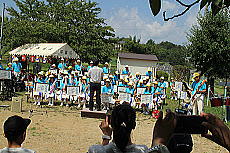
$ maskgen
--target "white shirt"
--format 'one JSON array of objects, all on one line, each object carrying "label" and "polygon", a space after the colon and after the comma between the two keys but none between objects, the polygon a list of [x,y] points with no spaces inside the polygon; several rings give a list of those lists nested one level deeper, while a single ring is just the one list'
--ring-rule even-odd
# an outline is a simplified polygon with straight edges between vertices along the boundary
[{"label": "white shirt", "polygon": [[10,148],[6,147],[2,149],[0,149],[0,153],[35,153],[35,151],[29,149],[21,148]]},{"label": "white shirt", "polygon": [[90,69],[89,70],[88,75],[90,78],[90,82],[95,83],[100,83],[102,79],[103,75],[103,69],[98,67],[99,66],[95,66]]}]

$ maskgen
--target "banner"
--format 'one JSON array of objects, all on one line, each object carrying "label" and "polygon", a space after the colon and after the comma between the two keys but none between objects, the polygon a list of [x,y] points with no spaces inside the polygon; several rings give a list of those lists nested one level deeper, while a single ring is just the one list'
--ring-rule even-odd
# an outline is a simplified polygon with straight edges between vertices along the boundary
[{"label": "banner", "polygon": [[144,93],[146,89],[146,87],[137,87],[137,95],[139,95],[144,94]]},{"label": "banner", "polygon": [[141,94],[141,103],[147,104],[148,103],[152,103],[153,99],[153,95],[151,94]]},{"label": "banner", "polygon": [[11,71],[4,70],[0,70],[0,79],[11,79]]},{"label": "banner", "polygon": [[125,93],[121,93],[123,92],[119,93],[118,99],[122,101],[130,102],[131,96],[131,94]]},{"label": "banner", "polygon": [[36,83],[36,89],[35,87],[36,91],[36,92],[40,92],[44,93],[49,92],[49,84],[45,83]]},{"label": "banner", "polygon": [[126,87],[121,86],[117,86],[117,91],[118,93],[125,92],[126,91]]},{"label": "banner", "polygon": [[78,86],[67,86],[67,95],[72,96],[74,96],[79,95],[80,91],[80,87]]},{"label": "banner", "polygon": [[101,102],[104,103],[111,103],[112,99],[112,94],[108,94],[102,93],[101,96]]},{"label": "banner", "polygon": [[175,90],[178,91],[182,91],[182,89],[183,85],[182,87],[183,83],[181,82],[175,82]]}]

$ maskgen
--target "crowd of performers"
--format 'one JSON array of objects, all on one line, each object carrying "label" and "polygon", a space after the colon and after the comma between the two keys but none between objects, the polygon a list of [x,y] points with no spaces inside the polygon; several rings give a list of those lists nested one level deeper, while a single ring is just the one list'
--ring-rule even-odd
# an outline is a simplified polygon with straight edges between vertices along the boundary
[{"label": "crowd of performers", "polygon": [[[12,59],[13,63],[9,63],[6,70],[11,70],[16,78],[20,76],[26,82],[27,90],[31,92],[32,96],[35,100],[35,105],[41,105],[41,103],[44,99],[49,101],[48,106],[58,105],[54,102],[61,101],[61,106],[68,106],[76,103],[78,107],[86,107],[89,101],[90,97],[90,78],[88,72],[93,66],[92,60],[87,66],[83,66],[81,61],[77,60],[72,63],[68,62],[63,58],[59,60],[56,64],[51,64],[49,68],[46,72],[42,71],[35,75],[27,76],[21,72],[22,66],[17,57]],[[177,100],[178,95],[174,89],[175,81],[172,77],[169,83],[166,81],[164,77],[161,77],[157,80],[154,76],[150,67],[145,74],[141,74],[137,71],[133,76],[128,65],[122,70],[111,73],[109,63],[105,62],[102,68],[103,72],[103,77],[101,81],[101,94],[107,94],[112,95],[111,103],[114,103],[115,101],[119,101],[119,96],[118,87],[123,87],[126,89],[122,91],[131,95],[131,99],[125,102],[127,102],[134,107],[141,108],[145,114],[148,114],[150,111],[160,109],[164,103],[166,96],[166,88],[169,86],[171,89],[171,98]],[[146,102],[141,101],[141,95],[137,92],[137,88],[144,88],[143,94],[151,94],[153,98],[151,102],[146,103]],[[49,85],[49,88],[47,92],[36,92],[36,83],[44,83]],[[79,87],[79,91],[78,95],[67,95],[67,87]],[[203,106],[203,93],[196,104],[199,108],[199,113],[202,112]],[[201,82],[199,79],[195,84],[190,88],[194,95],[194,93],[198,87]],[[206,86],[205,83],[202,87],[203,92],[205,93]],[[194,79],[198,77],[199,78],[199,74],[195,74]],[[3,68],[0,63],[0,69],[4,69]],[[196,95],[200,95],[202,92],[200,92]]]}]

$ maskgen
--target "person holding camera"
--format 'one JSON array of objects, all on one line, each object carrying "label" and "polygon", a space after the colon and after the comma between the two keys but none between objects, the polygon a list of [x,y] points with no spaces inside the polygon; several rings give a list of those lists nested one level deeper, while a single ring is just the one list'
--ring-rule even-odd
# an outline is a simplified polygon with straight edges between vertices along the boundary
[{"label": "person holding camera", "polygon": [[[177,124],[177,120],[178,116],[174,113],[170,111],[168,111],[164,119],[162,110],[159,113],[159,117],[155,124],[153,131],[153,135],[151,148],[147,148],[147,146],[143,145],[139,145],[133,144],[130,136],[132,131],[136,126],[136,115],[135,111],[131,106],[126,104],[122,104],[115,107],[112,113],[111,120],[111,126],[110,128],[108,116],[104,121],[101,122],[100,126],[99,126],[103,134],[102,139],[102,145],[93,145],[89,148],[88,153],[129,153],[133,152],[138,153],[170,153],[179,153],[183,152],[184,153],[188,153],[192,151],[191,142],[189,148],[184,148],[184,146],[179,145],[175,145],[173,138],[176,138],[173,135]],[[201,124],[204,126],[212,133],[210,134],[202,134],[202,136],[222,146],[230,152],[230,129],[217,117],[211,114],[202,113],[201,116],[207,119]],[[111,136],[113,132],[113,140]],[[109,141],[112,139],[112,142]]]}]

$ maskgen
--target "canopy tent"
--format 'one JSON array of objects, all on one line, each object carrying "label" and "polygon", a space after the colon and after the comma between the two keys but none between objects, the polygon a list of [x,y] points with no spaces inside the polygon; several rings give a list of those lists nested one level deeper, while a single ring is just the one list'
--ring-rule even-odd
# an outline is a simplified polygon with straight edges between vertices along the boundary
[{"label": "canopy tent", "polygon": [[40,43],[38,44],[29,44],[23,45],[17,48],[12,51],[9,52],[9,54],[14,55],[23,55],[40,56],[50,57],[65,58],[75,59],[79,58],[79,57],[73,49],[66,43]]}]

